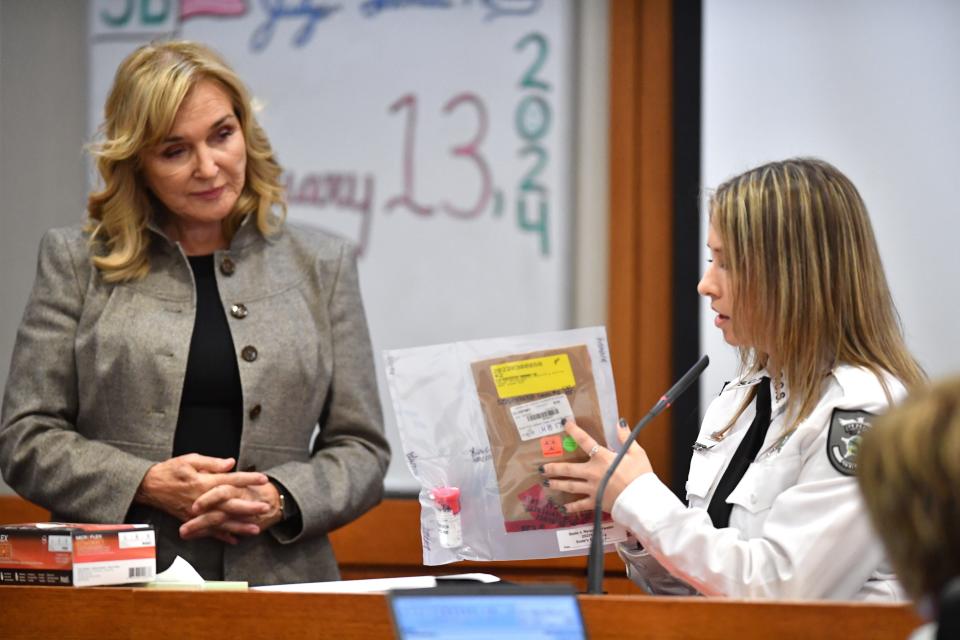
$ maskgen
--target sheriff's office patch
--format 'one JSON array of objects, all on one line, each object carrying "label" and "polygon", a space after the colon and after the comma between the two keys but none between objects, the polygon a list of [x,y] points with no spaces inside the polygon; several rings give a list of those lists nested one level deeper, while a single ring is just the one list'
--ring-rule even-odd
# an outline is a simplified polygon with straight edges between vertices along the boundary
[{"label": "sheriff's office patch", "polygon": [[831,419],[827,445],[827,452],[830,462],[837,471],[845,475],[855,475],[857,470],[857,457],[862,437],[865,432],[871,428],[874,415],[866,411],[834,409]]}]

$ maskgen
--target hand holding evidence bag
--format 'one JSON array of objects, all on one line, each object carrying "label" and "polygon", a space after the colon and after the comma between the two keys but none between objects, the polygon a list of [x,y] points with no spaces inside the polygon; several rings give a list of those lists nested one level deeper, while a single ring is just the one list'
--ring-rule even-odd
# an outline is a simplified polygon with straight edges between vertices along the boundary
[{"label": "hand holding evidence bag", "polygon": [[[524,336],[470,341],[385,352],[387,377],[407,464],[421,485],[421,525],[425,564],[431,565],[464,560],[500,560],[584,555],[589,547],[591,513],[568,514],[561,508],[572,496],[543,486],[538,468],[546,462],[586,460],[586,456],[564,432],[560,420],[573,416],[599,443],[615,442],[616,398],[605,333],[602,327]],[[608,545],[620,538],[607,527]]]}]

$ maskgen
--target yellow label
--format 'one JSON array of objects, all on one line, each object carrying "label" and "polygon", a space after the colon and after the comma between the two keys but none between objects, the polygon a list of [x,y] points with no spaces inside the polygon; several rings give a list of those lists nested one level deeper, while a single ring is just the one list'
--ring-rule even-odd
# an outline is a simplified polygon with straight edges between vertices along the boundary
[{"label": "yellow label", "polygon": [[498,395],[502,399],[548,392],[574,387],[576,384],[568,354],[562,353],[557,355],[491,365],[491,371]]}]

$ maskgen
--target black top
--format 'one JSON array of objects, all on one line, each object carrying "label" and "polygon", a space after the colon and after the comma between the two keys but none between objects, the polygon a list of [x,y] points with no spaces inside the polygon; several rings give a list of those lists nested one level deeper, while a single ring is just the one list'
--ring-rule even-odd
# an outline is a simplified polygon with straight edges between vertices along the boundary
[{"label": "black top", "polygon": [[196,318],[190,346],[173,450],[173,456],[194,453],[223,458],[238,458],[243,423],[242,406],[242,391],[237,360],[230,330],[217,287],[213,255],[188,257],[196,285]]},{"label": "black top", "polygon": [[755,398],[755,417],[723,475],[708,507],[708,512],[715,527],[720,528],[728,527],[732,506],[726,500],[739,483],[759,452],[771,422],[772,409],[771,404],[770,377],[763,377],[759,384]]}]

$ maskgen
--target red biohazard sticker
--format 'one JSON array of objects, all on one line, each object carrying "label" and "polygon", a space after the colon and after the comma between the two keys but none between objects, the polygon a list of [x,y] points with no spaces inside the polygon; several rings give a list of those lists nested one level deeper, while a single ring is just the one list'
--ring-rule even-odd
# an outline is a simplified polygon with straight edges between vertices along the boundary
[{"label": "red biohazard sticker", "polygon": [[557,457],[563,455],[562,439],[562,435],[551,435],[540,439],[541,450],[544,457]]}]

